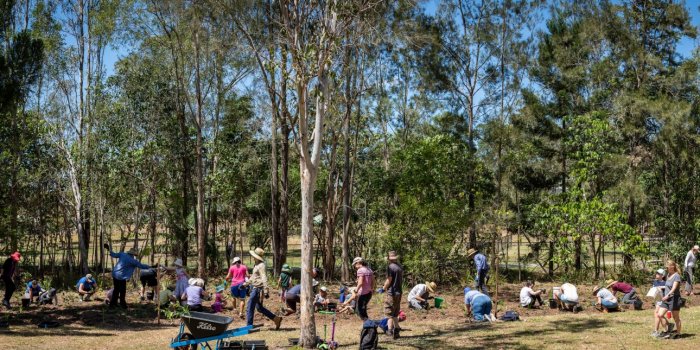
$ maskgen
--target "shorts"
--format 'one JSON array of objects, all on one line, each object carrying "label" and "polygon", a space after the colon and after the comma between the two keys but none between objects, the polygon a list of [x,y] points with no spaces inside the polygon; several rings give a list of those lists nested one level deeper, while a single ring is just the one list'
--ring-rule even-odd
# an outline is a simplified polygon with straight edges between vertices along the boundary
[{"label": "shorts", "polygon": [[239,288],[243,283],[241,283],[230,287],[232,288],[230,289],[232,297],[239,299],[245,299],[246,297],[247,291],[247,287]]},{"label": "shorts", "polygon": [[681,299],[679,294],[677,294],[677,296],[670,299],[670,300],[664,302],[659,306],[666,309],[670,311],[676,311],[680,310],[681,306]]},{"label": "shorts", "polygon": [[152,287],[156,287],[158,283],[156,276],[145,276],[140,278],[141,283],[142,287],[146,287],[147,286]]},{"label": "shorts", "polygon": [[397,294],[391,295],[387,293],[384,298],[384,312],[387,317],[398,317],[400,309],[401,298],[401,294]]}]

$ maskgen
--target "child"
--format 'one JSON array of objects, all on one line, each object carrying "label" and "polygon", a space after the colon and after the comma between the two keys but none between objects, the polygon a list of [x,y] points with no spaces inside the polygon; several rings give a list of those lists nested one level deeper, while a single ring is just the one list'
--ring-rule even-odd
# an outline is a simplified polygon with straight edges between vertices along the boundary
[{"label": "child", "polygon": [[226,302],[223,299],[222,292],[226,288],[222,285],[216,287],[215,300],[211,307],[214,313],[219,313],[223,311],[223,307],[226,306]]},{"label": "child", "polygon": [[278,286],[281,290],[280,296],[281,298],[281,302],[285,303],[286,299],[286,293],[292,284],[292,280],[291,276],[292,270],[288,264],[283,264],[280,275],[278,279]]},{"label": "child", "polygon": [[321,287],[319,292],[320,293],[315,296],[314,307],[315,305],[317,311],[323,310],[327,310],[330,299],[328,297],[328,291],[327,287],[323,286],[324,287]]},{"label": "child", "polygon": [[533,281],[528,280],[524,284],[519,296],[520,298],[520,306],[526,308],[537,308],[543,305],[541,295],[545,294],[546,290],[544,289],[540,289],[536,291],[532,288],[536,285]]},{"label": "child", "polygon": [[203,289],[204,285],[204,281],[199,278],[193,278],[189,280],[190,284],[181,295],[181,300],[186,300],[188,309],[190,311],[203,311],[202,303],[202,299],[208,298],[208,293]]},{"label": "child", "polygon": [[[379,321],[375,321],[379,328],[381,328],[384,333],[386,334],[388,330],[388,320],[390,319],[386,317]],[[402,322],[406,320],[406,315],[403,311],[399,311],[398,318],[399,322]]]},{"label": "child", "polygon": [[352,287],[347,290],[350,294],[349,296],[345,295],[344,296],[342,303],[338,309],[336,313],[342,313],[353,314],[356,304],[356,300],[357,296],[356,294],[357,290],[356,287]]}]

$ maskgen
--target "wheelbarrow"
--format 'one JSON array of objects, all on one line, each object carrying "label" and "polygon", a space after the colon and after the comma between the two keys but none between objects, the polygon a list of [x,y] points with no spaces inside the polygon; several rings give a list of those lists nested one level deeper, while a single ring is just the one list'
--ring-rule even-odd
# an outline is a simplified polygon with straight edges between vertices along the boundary
[{"label": "wheelbarrow", "polygon": [[[257,330],[251,326],[247,326],[228,330],[228,326],[234,320],[230,317],[214,314],[198,312],[192,312],[182,316],[178,335],[170,342],[170,347],[179,350],[194,348],[198,345],[203,349],[220,349],[224,348],[224,340],[228,338],[246,335]],[[213,348],[209,345],[209,342],[215,342],[215,347]],[[186,327],[188,332],[184,332]]]}]

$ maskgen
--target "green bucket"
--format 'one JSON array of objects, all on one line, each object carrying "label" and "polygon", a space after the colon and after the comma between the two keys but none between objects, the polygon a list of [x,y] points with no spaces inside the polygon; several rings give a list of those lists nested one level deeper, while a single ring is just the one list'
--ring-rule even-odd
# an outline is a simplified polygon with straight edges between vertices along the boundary
[{"label": "green bucket", "polygon": [[435,308],[441,308],[441,306],[444,301],[444,299],[439,297],[436,297],[434,298]]}]

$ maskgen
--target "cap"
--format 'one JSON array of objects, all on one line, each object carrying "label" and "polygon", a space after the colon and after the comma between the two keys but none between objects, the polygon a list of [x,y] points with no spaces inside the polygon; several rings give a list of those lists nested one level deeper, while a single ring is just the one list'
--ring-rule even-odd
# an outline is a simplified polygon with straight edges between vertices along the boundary
[{"label": "cap", "polygon": [[364,261],[363,258],[359,257],[357,257],[353,259],[352,265],[354,265],[358,263],[360,263]]},{"label": "cap", "polygon": [[657,270],[656,269],[656,274],[663,275],[661,276],[665,275],[665,270],[661,268]]}]

